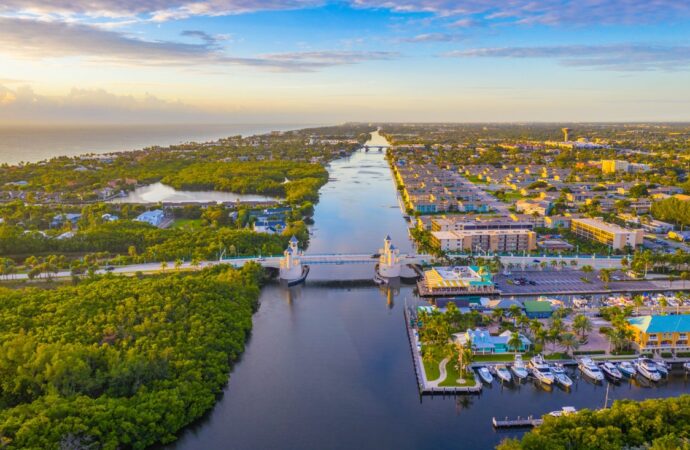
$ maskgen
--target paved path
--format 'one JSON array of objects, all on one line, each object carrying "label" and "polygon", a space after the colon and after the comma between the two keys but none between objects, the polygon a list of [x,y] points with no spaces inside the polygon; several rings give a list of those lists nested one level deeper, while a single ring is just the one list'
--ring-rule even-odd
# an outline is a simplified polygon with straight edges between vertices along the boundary
[{"label": "paved path", "polygon": [[440,375],[438,379],[431,381],[427,381],[427,386],[430,387],[438,387],[440,383],[444,381],[447,377],[447,372],[446,368],[448,361],[449,363],[449,358],[444,358],[439,364],[439,369]]}]

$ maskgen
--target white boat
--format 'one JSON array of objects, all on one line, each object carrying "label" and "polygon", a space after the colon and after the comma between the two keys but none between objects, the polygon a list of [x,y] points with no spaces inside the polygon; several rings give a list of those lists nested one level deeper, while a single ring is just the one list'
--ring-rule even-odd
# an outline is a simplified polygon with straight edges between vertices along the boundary
[{"label": "white boat", "polygon": [[528,373],[527,369],[522,359],[522,355],[516,354],[514,360],[514,362],[511,368],[514,375],[519,379],[523,379],[527,377]]},{"label": "white boat", "polygon": [[658,381],[661,379],[661,375],[658,370],[656,364],[651,359],[647,358],[639,358],[635,363],[635,367],[637,372],[641,375],[649,380],[654,381]]},{"label": "white boat", "polygon": [[686,372],[690,372],[690,362],[685,362],[684,364],[683,362],[683,367]]},{"label": "white boat", "polygon": [[609,361],[603,363],[599,366],[604,375],[608,377],[613,381],[619,381],[624,377],[616,365]]},{"label": "white boat", "polygon": [[590,357],[584,357],[579,360],[578,367],[581,371],[584,374],[594,381],[601,381],[604,379],[604,375]]},{"label": "white boat", "polygon": [[558,417],[575,413],[577,412],[576,408],[569,406],[563,406],[561,410],[553,411],[549,413],[548,414],[555,417]]},{"label": "white boat", "polygon": [[667,364],[662,360],[655,360],[654,363],[656,364],[658,372],[659,372],[662,377],[667,377],[669,373],[669,370]]},{"label": "white boat", "polygon": [[499,364],[495,366],[495,368],[496,374],[498,378],[504,382],[509,383],[512,379],[511,374],[507,367],[503,364]]},{"label": "white boat", "polygon": [[548,364],[546,364],[542,356],[543,355],[537,355],[530,359],[530,367],[532,371],[533,376],[543,383],[549,385],[553,384],[555,380],[554,376]]},{"label": "white boat", "polygon": [[618,368],[622,375],[629,377],[633,376],[634,375],[636,371],[635,367],[631,362],[627,361],[623,361],[618,363]]},{"label": "white boat", "polygon": [[493,377],[487,367],[481,367],[477,369],[477,371],[480,377],[485,383],[490,384],[493,382]]},{"label": "white boat", "polygon": [[564,366],[561,364],[555,364],[550,368],[554,376],[555,381],[562,386],[567,388],[571,387],[573,383],[569,376],[566,373]]}]

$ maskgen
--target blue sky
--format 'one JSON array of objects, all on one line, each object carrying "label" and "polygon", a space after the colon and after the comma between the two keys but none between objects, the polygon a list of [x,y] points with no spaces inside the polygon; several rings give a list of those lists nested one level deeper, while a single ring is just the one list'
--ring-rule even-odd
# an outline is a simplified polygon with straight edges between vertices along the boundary
[{"label": "blue sky", "polygon": [[0,6],[0,120],[23,122],[62,122],[255,122],[428,121],[563,121],[690,120],[690,3],[667,0],[501,0],[358,0],[331,2],[316,0],[87,0],[4,0]]}]

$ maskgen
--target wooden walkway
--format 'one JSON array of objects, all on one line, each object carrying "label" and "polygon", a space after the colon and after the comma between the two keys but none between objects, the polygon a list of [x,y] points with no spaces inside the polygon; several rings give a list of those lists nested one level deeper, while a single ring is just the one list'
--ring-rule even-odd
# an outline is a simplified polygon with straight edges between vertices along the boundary
[{"label": "wooden walkway", "polygon": [[492,418],[492,423],[495,428],[516,428],[535,427],[540,425],[543,423],[543,419],[539,418],[535,418],[530,415],[529,417],[523,418],[519,416],[514,419],[509,419],[507,416],[503,419],[498,419],[495,417]]}]

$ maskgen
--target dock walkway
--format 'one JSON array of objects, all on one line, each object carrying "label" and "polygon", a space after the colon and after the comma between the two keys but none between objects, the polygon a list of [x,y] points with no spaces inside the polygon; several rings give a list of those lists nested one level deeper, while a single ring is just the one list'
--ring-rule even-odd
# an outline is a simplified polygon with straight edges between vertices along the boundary
[{"label": "dock walkway", "polygon": [[540,425],[543,423],[543,419],[539,418],[535,418],[531,415],[522,419],[519,415],[516,419],[510,419],[506,416],[505,419],[498,419],[495,417],[492,418],[492,423],[495,428],[516,428],[535,427]]}]

